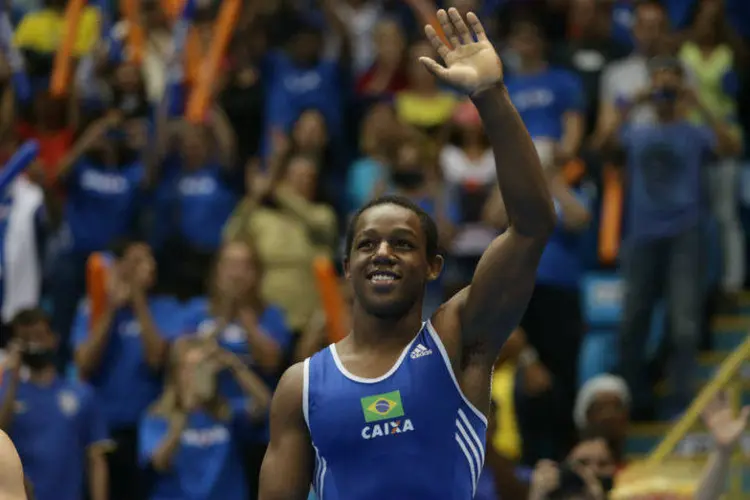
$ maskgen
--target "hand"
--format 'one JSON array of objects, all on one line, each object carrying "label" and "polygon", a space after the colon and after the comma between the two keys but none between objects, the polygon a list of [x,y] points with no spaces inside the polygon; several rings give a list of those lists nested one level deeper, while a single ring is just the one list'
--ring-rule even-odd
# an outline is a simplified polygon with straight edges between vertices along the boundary
[{"label": "hand", "polygon": [[541,500],[546,499],[549,494],[559,488],[560,484],[560,472],[558,466],[554,462],[547,460],[540,460],[537,464],[532,474],[529,496],[529,500]]},{"label": "hand", "polygon": [[549,390],[552,385],[552,379],[551,375],[544,365],[541,362],[537,361],[523,368],[523,388],[528,395],[535,396],[543,393]]},{"label": "hand", "polygon": [[583,480],[590,500],[603,500],[605,497],[601,482],[590,468],[579,465],[574,465],[572,468]]},{"label": "hand", "polygon": [[719,450],[723,451],[727,451],[734,447],[747,426],[748,416],[750,416],[750,406],[747,406],[742,409],[737,417],[733,417],[733,412],[728,402],[725,394],[719,394],[706,408],[702,416],[705,424],[712,436]]},{"label": "hand", "polygon": [[437,16],[443,30],[453,49],[449,48],[438,36],[434,28],[429,25],[425,26],[425,33],[428,39],[446,64],[445,68],[429,57],[421,57],[420,61],[439,79],[470,94],[489,88],[503,80],[503,72],[501,60],[487,37],[483,27],[477,16],[473,13],[468,13],[466,18],[478,40],[473,42],[472,34],[456,8],[450,8],[447,13],[442,9],[438,10]]},{"label": "hand", "polygon": [[12,340],[9,345],[7,352],[7,356],[5,360],[5,365],[8,371],[12,373],[18,373],[22,365],[22,354],[23,348],[21,343],[17,340]]},{"label": "hand", "polygon": [[116,276],[111,276],[109,283],[109,304],[112,309],[120,309],[129,303],[132,297],[132,287],[122,279]]}]

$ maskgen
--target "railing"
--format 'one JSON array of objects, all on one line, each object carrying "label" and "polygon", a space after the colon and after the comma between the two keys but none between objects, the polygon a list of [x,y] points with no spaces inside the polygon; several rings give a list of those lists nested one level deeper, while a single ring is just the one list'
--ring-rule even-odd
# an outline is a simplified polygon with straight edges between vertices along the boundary
[{"label": "railing", "polygon": [[[646,460],[645,465],[655,467],[663,463],[698,421],[702,413],[710,402],[720,391],[728,389],[731,403],[735,411],[739,411],[741,405],[742,383],[736,379],[744,361],[750,359],[750,335],[743,341],[721,364],[713,378],[703,388],[682,417],[669,431],[663,439],[651,453]],[[737,499],[742,498],[743,468],[744,461],[742,451],[738,449],[733,456],[732,465],[733,464],[728,493],[731,499]]]}]

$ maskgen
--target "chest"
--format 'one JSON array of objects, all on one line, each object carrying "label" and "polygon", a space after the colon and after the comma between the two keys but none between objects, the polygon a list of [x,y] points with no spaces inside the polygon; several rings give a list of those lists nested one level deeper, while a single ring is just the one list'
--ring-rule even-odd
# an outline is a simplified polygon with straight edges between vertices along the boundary
[{"label": "chest", "polygon": [[373,383],[362,383],[344,376],[332,365],[329,370],[311,373],[308,406],[309,423],[314,446],[330,460],[357,453],[377,455],[400,450],[411,453],[438,449],[454,437],[460,403],[441,364],[440,354],[421,344],[414,347],[396,370],[381,381]]},{"label": "chest", "polygon": [[80,175],[80,189],[83,194],[89,198],[107,200],[107,201],[127,199],[134,191],[137,180],[133,172],[125,171],[120,172],[112,171],[103,171],[91,168],[84,168]]},{"label": "chest", "polygon": [[231,323],[221,330],[217,332],[217,323],[215,318],[207,317],[199,322],[195,328],[196,334],[202,337],[207,337],[216,334],[219,344],[224,348],[236,354],[249,354],[248,350],[249,348],[247,331],[240,325],[236,323]]},{"label": "chest", "polygon": [[82,429],[82,402],[80,398],[74,391],[63,389],[41,389],[29,386],[21,386],[13,408],[15,416],[13,424],[13,431],[24,435],[30,433],[50,439],[62,439],[66,436],[78,436]]}]

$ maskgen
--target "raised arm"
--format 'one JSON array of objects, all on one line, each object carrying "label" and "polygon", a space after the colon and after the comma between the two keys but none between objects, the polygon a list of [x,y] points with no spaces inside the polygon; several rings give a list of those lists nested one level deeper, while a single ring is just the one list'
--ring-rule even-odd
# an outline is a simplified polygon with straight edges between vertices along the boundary
[{"label": "raised arm", "polygon": [[[442,80],[469,93],[481,117],[495,155],[497,179],[507,215],[509,226],[505,233],[493,241],[479,261],[470,287],[456,295],[436,316],[435,323],[443,323],[451,330],[455,330],[453,317],[458,316],[461,350],[464,355],[479,356],[492,362],[522,316],[534,286],[537,265],[547,240],[555,224],[554,210],[547,183],[534,145],[504,86],[501,62],[475,14],[469,13],[466,18],[478,41],[473,41],[472,32],[454,8],[438,11],[438,18],[453,50],[444,45],[430,25],[425,28],[426,34],[446,64],[444,68],[431,59],[422,58],[427,67]],[[439,332],[442,326],[435,324]]]},{"label": "raised arm", "polygon": [[314,455],[303,413],[303,363],[297,363],[288,369],[281,379],[275,392],[271,406],[270,423],[270,442],[261,469],[260,477],[259,500],[306,500],[309,494],[314,464]]}]

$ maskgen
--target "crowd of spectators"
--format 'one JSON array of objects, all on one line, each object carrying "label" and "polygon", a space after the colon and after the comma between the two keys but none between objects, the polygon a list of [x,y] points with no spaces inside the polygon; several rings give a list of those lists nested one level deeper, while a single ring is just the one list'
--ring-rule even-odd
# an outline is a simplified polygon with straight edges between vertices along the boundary
[{"label": "crowd of spectators", "polygon": [[[4,368],[0,392],[0,427],[13,438],[36,498],[43,500],[256,499],[259,469],[268,439],[268,410],[273,390],[284,368],[326,346],[328,334],[312,264],[320,256],[339,262],[347,216],[377,195],[398,194],[410,198],[436,219],[447,266],[441,278],[427,285],[424,317],[469,282],[481,253],[508,224],[494,174],[495,162],[476,110],[467,98],[441,86],[416,59],[433,52],[409,3],[396,0],[245,0],[202,124],[183,119],[183,103],[167,90],[177,70],[191,87],[189,65],[175,55],[170,2],[138,1],[145,46],[137,64],[128,43],[131,29],[112,1],[89,2],[81,14],[73,47],[76,69],[63,98],[48,92],[56,54],[65,31],[65,0],[8,0],[0,22],[0,161],[6,162],[25,139],[40,144],[39,159],[0,196],[0,290]],[[504,62],[507,89],[538,149],[560,221],[544,253],[529,308],[498,363],[515,365],[514,413],[522,443],[519,457],[507,457],[491,446],[478,498],[548,498],[574,474],[585,498],[604,498],[624,457],[628,421],[654,419],[656,411],[644,351],[655,305],[665,299],[673,393],[666,416],[679,416],[695,393],[692,375],[710,297],[731,309],[744,286],[746,253],[738,200],[748,116],[750,9],[745,0],[442,0],[441,5],[479,13]],[[620,265],[625,288],[617,377],[605,374],[580,389],[579,354],[586,330],[580,287],[584,272],[614,266],[600,260],[598,248],[604,180],[613,173],[625,181],[625,197]],[[210,47],[220,1],[199,0],[191,28],[199,55]],[[87,297],[87,262],[101,254],[108,271],[106,299],[100,312]],[[717,453],[729,450],[744,427],[719,406],[712,413],[739,427]],[[32,94],[23,100],[13,82],[20,66],[26,73]],[[706,256],[713,233],[722,253],[716,265]]]}]

